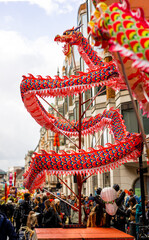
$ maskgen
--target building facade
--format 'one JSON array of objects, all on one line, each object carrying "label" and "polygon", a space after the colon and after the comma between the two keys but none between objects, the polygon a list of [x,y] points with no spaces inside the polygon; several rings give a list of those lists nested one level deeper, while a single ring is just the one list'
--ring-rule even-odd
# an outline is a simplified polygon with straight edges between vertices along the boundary
[{"label": "building facade", "polygon": [[[26,168],[19,166],[12,166],[14,167],[10,167],[8,168],[7,177],[7,182],[9,186],[14,186],[15,184],[15,187],[19,188],[23,187],[23,179],[24,181],[23,175],[25,170],[24,169]],[[11,179],[10,181],[10,177],[11,175]]]}]

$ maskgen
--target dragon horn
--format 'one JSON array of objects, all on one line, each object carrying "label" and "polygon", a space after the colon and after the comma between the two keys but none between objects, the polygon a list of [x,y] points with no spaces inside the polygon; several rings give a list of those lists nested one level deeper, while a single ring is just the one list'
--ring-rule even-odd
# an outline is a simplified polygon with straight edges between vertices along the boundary
[{"label": "dragon horn", "polygon": [[80,24],[80,25],[73,30],[74,31],[78,31],[76,30],[80,29],[83,24]]}]

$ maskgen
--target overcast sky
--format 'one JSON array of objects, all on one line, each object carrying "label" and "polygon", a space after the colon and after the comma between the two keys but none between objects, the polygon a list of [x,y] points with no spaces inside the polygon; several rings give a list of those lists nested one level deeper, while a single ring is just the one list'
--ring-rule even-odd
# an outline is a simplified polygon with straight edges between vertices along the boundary
[{"label": "overcast sky", "polygon": [[62,44],[58,45],[54,41],[54,37],[58,34],[62,34],[65,30],[77,25],[77,13],[79,5],[84,1],[80,0],[9,0],[0,0],[0,84],[0,110],[1,114],[0,119],[0,169],[7,171],[8,167],[17,166],[24,166],[24,158],[28,151],[29,150],[34,150],[38,143],[40,127],[27,111],[21,99],[20,90],[20,84],[22,79],[22,75],[26,75],[31,72],[34,76],[41,75],[44,77],[48,75],[52,76],[56,75],[58,66],[61,68],[64,57],[62,51]]}]

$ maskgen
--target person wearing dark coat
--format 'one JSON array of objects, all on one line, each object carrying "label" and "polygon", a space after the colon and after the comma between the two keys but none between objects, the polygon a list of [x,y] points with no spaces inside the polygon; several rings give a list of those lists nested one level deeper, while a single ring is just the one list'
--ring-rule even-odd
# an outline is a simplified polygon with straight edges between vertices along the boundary
[{"label": "person wearing dark coat", "polygon": [[[121,192],[119,195],[115,200],[116,203],[118,207],[117,211],[114,217],[113,218],[113,225],[114,223],[113,227],[124,232],[125,232],[125,227],[127,214],[125,210],[124,205],[123,206],[125,196],[125,192],[121,190]],[[114,184],[113,187],[116,191],[117,192],[119,192],[120,190],[120,188],[118,184]]]},{"label": "person wearing dark coat", "polygon": [[89,200],[90,202],[90,200],[94,201],[94,197],[93,197],[92,193],[90,193]]},{"label": "person wearing dark coat", "polygon": [[34,201],[34,207],[33,211],[39,215],[37,215],[38,223],[39,228],[42,227],[42,215],[43,209],[42,211],[42,206],[41,202],[40,197],[36,197]]},{"label": "person wearing dark coat", "polygon": [[[122,190],[120,194],[116,199],[116,203],[118,207],[121,206],[122,202],[124,202],[125,194],[124,190],[123,192]],[[120,188],[118,184],[114,184],[113,187],[116,191],[117,193],[120,189]]]},{"label": "person wearing dark coat", "polygon": [[29,214],[30,211],[32,211],[32,209],[30,201],[30,195],[29,193],[25,193],[24,196],[24,201],[22,202],[21,203],[19,207],[20,213],[21,222],[22,226],[26,226],[27,222],[27,218]]},{"label": "person wearing dark coat", "polygon": [[[61,211],[63,215],[63,219],[62,220],[63,224],[64,224],[66,220],[69,215],[68,208],[67,209],[67,204],[61,200],[60,201],[60,205]],[[65,197],[63,193],[61,196],[61,199],[65,200]]]},{"label": "person wearing dark coat", "polygon": [[54,203],[53,206],[49,200],[46,200],[45,203],[45,209],[43,213],[43,217],[42,222],[44,228],[56,228],[61,226],[62,225],[61,220],[54,206]]},{"label": "person wearing dark coat", "polygon": [[17,239],[17,235],[12,224],[10,220],[8,220],[8,219],[4,213],[0,213],[0,240],[5,240],[9,239],[10,240],[15,240]]}]

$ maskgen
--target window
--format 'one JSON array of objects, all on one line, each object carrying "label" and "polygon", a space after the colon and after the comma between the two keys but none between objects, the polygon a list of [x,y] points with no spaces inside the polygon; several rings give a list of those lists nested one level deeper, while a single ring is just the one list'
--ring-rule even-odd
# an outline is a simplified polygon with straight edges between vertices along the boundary
[{"label": "window", "polygon": [[[59,108],[58,110],[61,115],[63,116],[63,108]],[[58,113],[58,117],[61,119],[62,118]]]},{"label": "window", "polygon": [[[85,101],[86,101],[91,98],[91,90],[87,90],[85,93]],[[85,103],[85,110],[87,108],[91,101],[91,100]],[[91,106],[88,108],[91,109]]]},{"label": "window", "polygon": [[85,38],[86,37],[87,39],[87,14],[85,13],[86,14],[82,14],[82,24],[83,24],[82,28],[82,32]]},{"label": "window", "polygon": [[[78,47],[75,45],[73,46],[74,56],[76,63],[80,60],[80,55],[78,51]],[[73,61],[72,60],[72,62],[73,62]]]},{"label": "window", "polygon": [[[138,178],[134,184],[133,188],[135,193],[135,196],[136,194],[139,198],[141,195],[140,180],[140,178]],[[145,192],[145,195],[148,196],[149,196],[149,176],[144,176],[144,186],[145,190],[144,188]]]},{"label": "window", "polygon": [[91,15],[91,11],[92,13],[91,8],[91,2],[93,1],[87,1],[87,19],[88,17],[87,21],[90,21]]},{"label": "window", "polygon": [[[93,98],[95,95],[95,87],[92,87],[91,90],[91,98]],[[95,100],[94,100],[91,105],[92,108],[95,104]],[[90,100],[92,101],[94,99]]]},{"label": "window", "polygon": [[80,120],[79,119],[79,103],[77,101],[76,106],[76,121]]},{"label": "window", "polygon": [[148,119],[146,115],[143,115],[143,111],[141,110],[142,117],[143,125],[145,133],[145,134],[149,134],[149,117]]},{"label": "window", "polygon": [[121,106],[121,112],[123,116],[125,127],[126,125],[126,130],[130,132],[131,133],[136,132],[137,134],[139,127],[138,129],[138,124],[135,112],[133,108],[132,102],[125,102],[127,103],[123,103]]},{"label": "window", "polygon": [[74,119],[73,115],[70,115],[69,118],[70,121],[74,120]]},{"label": "window", "polygon": [[[100,95],[100,92],[98,96],[107,94],[106,93],[106,87],[105,85],[101,91],[102,93]],[[99,87],[95,87],[95,95],[100,91],[101,87],[102,86],[97,86]]]},{"label": "window", "polygon": [[69,96],[69,106],[72,106],[73,104],[72,96]]},{"label": "window", "polygon": [[107,128],[103,130],[103,133],[101,139],[101,145],[105,147],[106,143],[108,143],[108,129]]},{"label": "window", "polygon": [[62,145],[62,147],[65,143],[65,137],[62,135],[61,134],[59,138],[60,140],[60,145]]},{"label": "window", "polygon": [[80,61],[80,71],[84,71],[84,62],[81,56]]},{"label": "window", "polygon": [[[85,110],[85,104],[84,101],[85,102],[85,92],[83,92],[82,95],[82,103],[84,104],[83,104],[82,105],[82,114]],[[85,115],[84,116],[85,118]]]},{"label": "window", "polygon": [[79,120],[79,103],[77,101],[75,104],[75,108],[73,109],[74,113],[74,120],[77,121]]},{"label": "window", "polygon": [[63,99],[63,97],[61,95],[58,100],[62,101]]},{"label": "window", "polygon": [[110,185],[110,172],[107,172],[103,173],[103,187],[109,187]]},{"label": "window", "polygon": [[95,136],[93,136],[92,141],[92,148],[94,148],[96,144],[96,140]]},{"label": "window", "polygon": [[128,110],[123,110],[122,112],[123,118],[125,122],[124,123],[126,127],[126,130],[130,132],[130,133],[137,132],[138,132],[138,124],[135,113],[133,109],[126,109]]},{"label": "window", "polygon": [[94,193],[98,187],[98,179],[97,175],[93,175],[95,176],[92,176],[92,184],[93,188],[92,192]]}]

